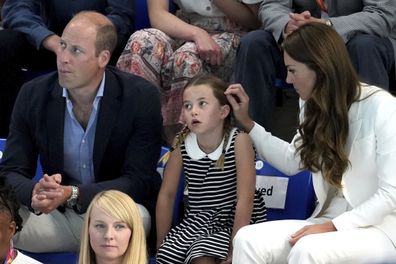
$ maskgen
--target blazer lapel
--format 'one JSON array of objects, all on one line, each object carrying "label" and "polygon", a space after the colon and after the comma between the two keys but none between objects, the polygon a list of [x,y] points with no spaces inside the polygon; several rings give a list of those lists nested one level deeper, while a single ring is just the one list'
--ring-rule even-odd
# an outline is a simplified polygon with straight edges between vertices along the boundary
[{"label": "blazer lapel", "polygon": [[118,98],[121,93],[120,87],[116,83],[115,77],[110,71],[106,70],[106,76],[104,90],[104,94],[101,100],[96,130],[94,146],[93,155],[93,161],[95,177],[97,177],[101,162],[110,139],[112,131],[116,123],[119,111],[121,104]]},{"label": "blazer lapel", "polygon": [[64,123],[65,100],[62,96],[62,89],[57,81],[54,88],[51,93],[51,97],[47,107],[47,126],[46,124],[48,142],[49,158],[52,164],[51,167],[56,168],[62,168],[63,172],[63,145]]}]

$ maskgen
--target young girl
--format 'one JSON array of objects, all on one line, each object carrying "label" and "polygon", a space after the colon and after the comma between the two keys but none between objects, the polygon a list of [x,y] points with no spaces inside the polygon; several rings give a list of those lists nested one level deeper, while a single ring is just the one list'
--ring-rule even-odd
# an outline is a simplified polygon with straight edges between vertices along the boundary
[{"label": "young girl", "polygon": [[[182,116],[187,125],[176,138],[164,173],[164,177],[157,203],[157,244],[158,250],[157,263],[220,263],[231,263],[233,237],[242,226],[265,221],[266,210],[263,198],[255,189],[255,153],[248,135],[231,126],[231,118],[230,107],[224,93],[227,85],[218,78],[206,75],[195,78],[187,85],[183,93],[183,109]],[[181,223],[170,231],[172,216],[172,210],[179,180],[183,168],[184,170],[188,195],[188,203],[184,219]]]}]

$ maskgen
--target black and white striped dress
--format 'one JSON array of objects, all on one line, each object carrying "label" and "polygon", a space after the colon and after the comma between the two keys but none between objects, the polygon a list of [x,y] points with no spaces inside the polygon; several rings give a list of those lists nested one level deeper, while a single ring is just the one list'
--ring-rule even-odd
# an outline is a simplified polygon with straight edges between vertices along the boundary
[{"label": "black and white striped dress", "polygon": [[[212,256],[218,259],[225,259],[228,254],[228,250],[233,226],[237,194],[237,185],[236,168],[234,148],[235,139],[239,131],[235,128],[231,131],[225,155],[224,169],[218,168],[214,165],[221,154],[224,141],[213,153],[207,154],[200,150],[194,133],[190,133],[181,147],[184,170],[188,187],[188,206],[183,221],[169,232],[161,246],[157,255],[157,263],[189,263],[195,258],[203,256]],[[266,210],[264,200],[261,194],[256,190],[252,215],[250,223],[258,223],[266,220]]]}]

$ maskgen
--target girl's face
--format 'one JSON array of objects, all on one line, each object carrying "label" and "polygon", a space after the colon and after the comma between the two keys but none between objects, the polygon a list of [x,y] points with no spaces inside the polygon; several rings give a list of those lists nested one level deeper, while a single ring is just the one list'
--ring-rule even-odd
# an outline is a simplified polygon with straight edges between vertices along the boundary
[{"label": "girl's face", "polygon": [[194,85],[185,89],[183,96],[183,108],[182,112],[183,118],[190,130],[191,131],[197,134],[202,134],[207,132],[211,132],[215,130],[221,130],[223,127],[223,123],[222,121],[226,118],[230,111],[229,105],[222,106],[214,95],[211,87],[207,85]]},{"label": "girl's face", "polygon": [[103,210],[96,206],[93,206],[90,216],[89,231],[90,244],[95,254],[97,264],[104,263],[121,263],[124,255],[128,247],[132,232],[126,223],[107,215]]},{"label": "girl's face", "polygon": [[316,82],[316,73],[312,70],[306,66],[306,64],[296,61],[289,56],[285,51],[284,53],[284,61],[287,68],[287,77],[286,82],[293,84],[296,91],[299,95],[301,99],[306,100],[310,98],[313,89]]},{"label": "girl's face", "polygon": [[10,246],[10,241],[15,232],[16,228],[15,222],[11,220],[10,214],[4,211],[0,211],[0,259],[5,259],[7,253]]}]

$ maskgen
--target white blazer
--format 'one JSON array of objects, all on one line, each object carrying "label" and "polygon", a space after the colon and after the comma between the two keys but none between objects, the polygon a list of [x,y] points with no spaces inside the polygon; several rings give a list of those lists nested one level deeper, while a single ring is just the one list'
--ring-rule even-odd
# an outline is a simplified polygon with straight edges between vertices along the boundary
[{"label": "white blazer", "polygon": [[[337,208],[340,204],[328,202],[334,197],[336,190],[325,181],[320,173],[313,173],[313,184],[318,203],[311,217],[319,217],[324,213],[331,218],[338,231],[373,226],[382,230],[392,241],[396,246],[396,98],[387,92],[379,88],[362,84],[361,101],[353,103],[349,111],[349,134],[347,139],[346,150],[351,164],[343,176],[342,183],[342,193],[349,204],[349,208]],[[295,141],[299,136],[298,132],[291,144],[273,136],[259,125],[255,124],[250,134],[260,156],[277,168],[287,174],[292,175],[299,171],[300,156],[296,154]],[[302,120],[304,108],[304,102],[300,99],[300,121]]]}]

